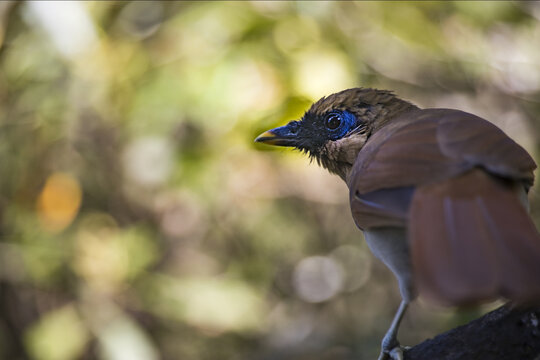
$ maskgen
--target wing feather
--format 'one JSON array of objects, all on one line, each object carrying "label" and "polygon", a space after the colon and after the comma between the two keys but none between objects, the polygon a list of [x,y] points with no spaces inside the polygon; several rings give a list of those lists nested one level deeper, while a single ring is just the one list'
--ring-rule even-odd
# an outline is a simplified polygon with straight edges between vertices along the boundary
[{"label": "wing feather", "polygon": [[[407,113],[394,120],[371,136],[359,154],[353,167],[349,181],[350,199],[353,215],[358,226],[365,229],[371,226],[395,226],[396,220],[382,214],[354,210],[363,207],[360,200],[364,195],[396,188],[415,187],[440,182],[462,174],[476,167],[482,167],[492,174],[521,183],[528,189],[534,181],[533,170],[537,167],[528,153],[493,124],[472,114],[456,110],[444,109],[418,109]],[[402,203],[405,208],[409,203]]]},{"label": "wing feather", "polygon": [[517,301],[525,301],[540,298],[540,237],[534,225],[512,189],[481,170],[477,169],[460,176],[444,182],[420,187],[413,197],[410,210],[409,233],[412,260],[416,283],[421,294],[438,303],[450,305],[466,304],[496,299],[502,296]]},{"label": "wing feather", "polygon": [[497,127],[491,123],[474,115],[457,111],[452,111],[440,119],[437,134],[438,143],[443,153],[455,159],[461,159],[472,165],[480,166],[497,175],[523,181],[527,187],[531,187],[534,179],[532,171],[537,167],[534,161],[526,151]]}]

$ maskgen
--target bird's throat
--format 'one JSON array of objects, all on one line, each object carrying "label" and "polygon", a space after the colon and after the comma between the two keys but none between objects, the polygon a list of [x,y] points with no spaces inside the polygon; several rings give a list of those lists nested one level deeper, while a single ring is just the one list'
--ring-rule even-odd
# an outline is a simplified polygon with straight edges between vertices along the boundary
[{"label": "bird's throat", "polygon": [[352,167],[359,153],[367,140],[367,134],[363,133],[359,133],[334,141],[328,141],[324,146],[319,157],[319,163],[331,173],[338,175],[347,183],[349,179]]}]

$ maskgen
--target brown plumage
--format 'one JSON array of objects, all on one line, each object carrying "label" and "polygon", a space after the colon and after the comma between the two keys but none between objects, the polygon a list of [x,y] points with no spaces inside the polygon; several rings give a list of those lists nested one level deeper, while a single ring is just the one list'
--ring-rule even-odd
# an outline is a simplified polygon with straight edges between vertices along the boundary
[{"label": "brown plumage", "polygon": [[[360,228],[383,226],[405,226],[409,228],[409,239],[416,284],[421,293],[440,303],[455,305],[504,297],[515,300],[540,299],[540,282],[532,279],[540,279],[540,237],[515,192],[528,190],[533,181],[534,162],[525,150],[490,123],[471,114],[449,109],[427,109],[413,111],[397,117],[383,129],[373,135],[360,152],[353,167],[350,181],[351,207],[356,222]],[[381,189],[396,189],[413,186],[417,189],[411,198],[413,206],[397,222],[393,208],[382,206],[389,211],[385,214],[380,208],[370,211],[362,199],[378,191],[383,198],[391,195]],[[525,262],[521,267],[506,267],[505,259],[520,258],[537,260]],[[477,258],[465,264],[466,254],[474,250]],[[508,290],[527,280],[529,284],[513,291]],[[440,249],[455,249],[456,253],[449,253]],[[477,286],[482,282],[487,286]]]},{"label": "brown plumage", "polygon": [[514,191],[523,191],[517,187],[513,189],[507,181],[497,179],[480,169],[474,169],[459,176],[440,182],[418,188],[413,198],[410,211],[409,233],[417,286],[425,297],[447,305],[474,303],[480,301],[488,301],[501,297],[520,302],[534,301],[540,299],[540,243],[537,232],[525,209],[515,195]]},{"label": "brown plumage", "polygon": [[462,111],[449,109],[421,109],[387,91],[360,88],[346,90],[319,100],[307,111],[302,120],[264,133],[256,141],[295,147],[308,153],[331,172],[339,175],[348,184],[352,215],[358,227],[363,230],[370,249],[396,274],[404,302],[383,342],[383,358],[395,348],[397,327],[407,303],[416,296],[416,291],[439,304],[456,305],[493,300],[501,297],[519,302],[540,300],[540,237],[527,212],[527,192],[533,183],[535,163],[526,151],[493,124],[479,117]]}]

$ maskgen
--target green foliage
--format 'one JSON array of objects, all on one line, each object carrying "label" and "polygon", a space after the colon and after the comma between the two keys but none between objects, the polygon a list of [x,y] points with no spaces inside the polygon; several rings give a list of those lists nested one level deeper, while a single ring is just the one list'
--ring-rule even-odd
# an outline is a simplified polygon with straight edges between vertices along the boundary
[{"label": "green foliage", "polygon": [[[297,153],[252,143],[254,138],[264,130],[299,118],[318,97],[352,86],[387,88],[422,106],[456,107],[493,120],[536,156],[538,148],[540,73],[539,21],[540,8],[536,2],[282,2],[274,1],[226,2],[112,1],[108,2],[0,2],[0,334],[0,358],[68,359],[87,358],[110,359],[265,359],[322,358],[340,350],[346,358],[373,358],[399,297],[391,275],[369,255],[349,215],[347,187]],[[456,321],[451,313],[443,317],[413,308],[402,328],[404,344],[417,342]],[[316,304],[304,292],[328,290],[327,283],[304,272],[322,273],[327,265],[336,273],[331,294]],[[537,190],[531,191],[533,217],[540,219]]]}]

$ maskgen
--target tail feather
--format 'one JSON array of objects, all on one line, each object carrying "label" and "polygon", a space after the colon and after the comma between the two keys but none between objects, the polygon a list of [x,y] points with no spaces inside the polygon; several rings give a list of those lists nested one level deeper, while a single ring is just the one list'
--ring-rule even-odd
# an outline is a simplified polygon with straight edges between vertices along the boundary
[{"label": "tail feather", "polygon": [[480,169],[476,169],[456,178],[444,182],[421,187],[416,191],[411,204],[409,234],[416,284],[421,294],[441,304],[456,305],[487,301],[502,297],[520,302],[531,301],[540,301],[540,236],[530,218],[511,187],[498,181]]}]

